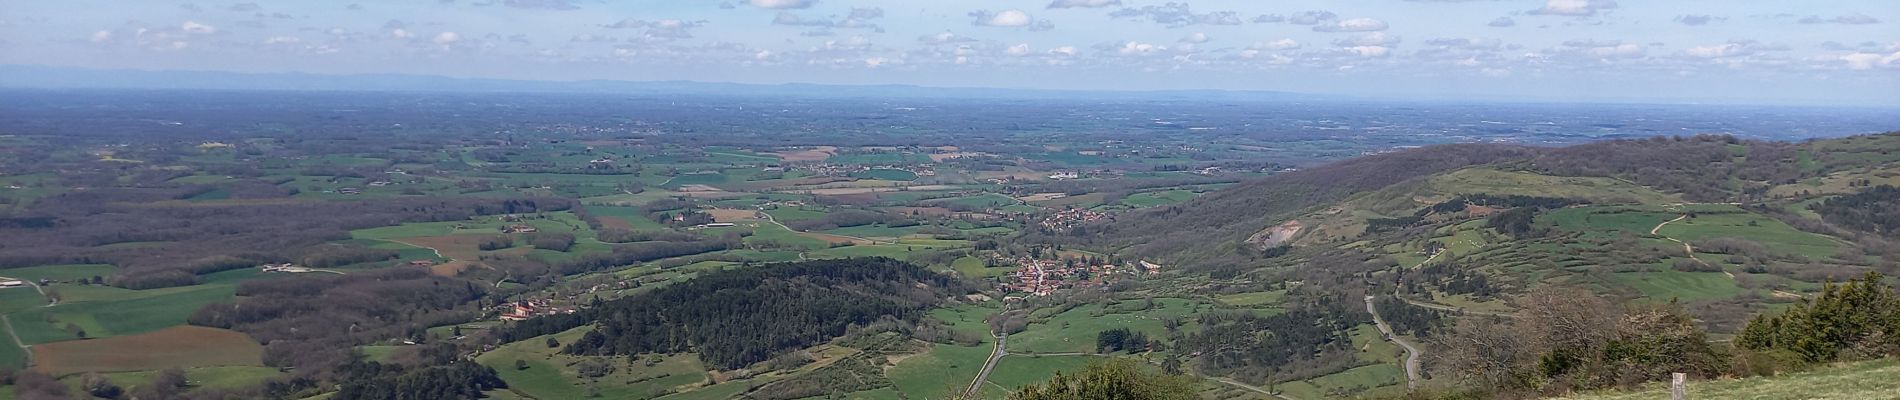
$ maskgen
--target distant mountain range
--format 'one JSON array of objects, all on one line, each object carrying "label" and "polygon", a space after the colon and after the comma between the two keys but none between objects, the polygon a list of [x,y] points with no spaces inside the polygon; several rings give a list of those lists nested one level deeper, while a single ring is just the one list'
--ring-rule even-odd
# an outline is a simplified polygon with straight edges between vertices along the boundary
[{"label": "distant mountain range", "polygon": [[1101,91],[931,87],[909,85],[828,85],[799,83],[777,84],[752,84],[686,81],[629,81],[605,80],[552,81],[464,78],[424,75],[382,74],[338,75],[299,73],[248,73],[205,71],[112,70],[28,65],[0,65],[0,88],[67,89],[167,89],[246,90],[489,92],[602,93],[673,93],[709,95],[919,98],[1032,98],[1178,100],[1301,100],[1350,99],[1349,97],[1262,91],[1185,90],[1163,91]]}]

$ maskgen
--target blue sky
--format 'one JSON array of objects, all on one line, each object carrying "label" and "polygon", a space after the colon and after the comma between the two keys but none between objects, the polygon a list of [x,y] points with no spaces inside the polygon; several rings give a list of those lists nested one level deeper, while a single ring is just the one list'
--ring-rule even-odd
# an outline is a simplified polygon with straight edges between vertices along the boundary
[{"label": "blue sky", "polygon": [[1190,89],[1264,90],[1411,98],[1874,104],[1900,104],[1900,0],[1321,0],[1157,1],[1135,0],[729,0],[725,1],[471,0],[294,1],[0,0],[0,63],[124,69],[346,74],[389,73],[539,80],[685,80],[755,83],[911,84],[933,86],[1115,90]]}]

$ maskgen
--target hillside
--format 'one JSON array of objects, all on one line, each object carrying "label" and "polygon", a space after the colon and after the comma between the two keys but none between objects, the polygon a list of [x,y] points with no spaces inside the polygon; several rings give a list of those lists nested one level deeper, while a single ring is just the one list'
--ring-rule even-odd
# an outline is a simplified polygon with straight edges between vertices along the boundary
[{"label": "hillside", "polygon": [[[1687,387],[1686,394],[1693,399],[1738,399],[1742,398],[1760,400],[1833,399],[1872,399],[1893,398],[1900,390],[1900,380],[1893,379],[1900,371],[1900,361],[1885,360],[1850,364],[1812,371],[1774,377],[1692,382]],[[1651,384],[1642,390],[1590,393],[1562,397],[1561,400],[1618,400],[1663,399],[1669,397],[1669,387]]]}]

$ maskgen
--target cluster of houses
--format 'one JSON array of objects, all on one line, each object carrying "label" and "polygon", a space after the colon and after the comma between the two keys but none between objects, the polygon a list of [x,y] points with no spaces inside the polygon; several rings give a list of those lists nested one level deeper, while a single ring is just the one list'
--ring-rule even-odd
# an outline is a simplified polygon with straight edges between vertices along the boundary
[{"label": "cluster of houses", "polygon": [[1089,287],[1101,285],[1109,278],[1119,274],[1129,274],[1129,268],[1108,263],[1093,264],[1079,261],[1079,259],[1047,260],[1023,256],[1015,261],[1021,268],[1008,274],[1009,281],[1004,285],[1007,290],[1035,296],[1046,296],[1057,290],[1079,287]]},{"label": "cluster of houses", "polygon": [[263,264],[259,266],[260,270],[267,273],[273,272],[284,273],[305,273],[313,271],[310,268],[298,266],[291,263],[283,263],[279,264]]},{"label": "cluster of houses", "polygon": [[846,176],[853,173],[862,172],[878,169],[901,170],[909,172],[921,177],[936,176],[934,166],[928,164],[918,165],[866,165],[819,163],[817,164],[803,164],[790,167],[793,169],[807,171],[816,176]]},{"label": "cluster of houses", "polygon": [[1077,226],[1109,218],[1110,214],[1084,209],[1066,209],[1051,215],[1039,222],[1039,226],[1046,230],[1055,232],[1066,231]]},{"label": "cluster of houses", "polygon": [[529,319],[538,316],[576,313],[577,309],[573,307],[559,307],[553,306],[551,300],[545,299],[536,299],[513,302],[501,305],[497,307],[501,313],[500,318],[506,321],[517,321]]}]

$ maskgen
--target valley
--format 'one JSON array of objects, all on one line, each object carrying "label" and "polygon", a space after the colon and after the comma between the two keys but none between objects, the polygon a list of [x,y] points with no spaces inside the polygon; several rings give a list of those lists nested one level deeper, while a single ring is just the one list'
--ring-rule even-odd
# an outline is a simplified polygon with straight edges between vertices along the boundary
[{"label": "valley", "polygon": [[[1869,272],[1900,274],[1886,201],[1875,191],[1900,164],[1900,136],[1891,133],[1791,142],[1708,135],[1593,141],[1512,138],[1535,144],[1473,143],[1398,134],[1349,143],[1303,135],[1085,134],[1052,129],[908,132],[831,120],[824,133],[775,139],[780,124],[697,132],[742,120],[569,123],[523,116],[506,125],[450,124],[461,135],[359,135],[354,132],[413,117],[369,114],[315,125],[301,135],[6,135],[0,170],[0,267],[0,320],[9,328],[0,361],[75,391],[102,378],[134,390],[283,398],[337,398],[412,389],[405,381],[496,398],[763,399],[999,398],[1066,373],[1121,359],[1153,372],[1191,377],[1197,397],[1227,399],[1389,398],[1468,384],[1456,365],[1463,325],[1542,322],[1537,298],[1561,287],[1604,300],[1603,309],[1664,307],[1716,343],[1734,343],[1754,316],[1783,311]],[[252,121],[208,119],[205,125],[252,133]],[[99,132],[126,132],[121,120],[94,121]]]}]

